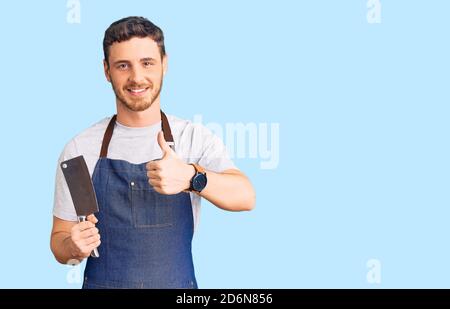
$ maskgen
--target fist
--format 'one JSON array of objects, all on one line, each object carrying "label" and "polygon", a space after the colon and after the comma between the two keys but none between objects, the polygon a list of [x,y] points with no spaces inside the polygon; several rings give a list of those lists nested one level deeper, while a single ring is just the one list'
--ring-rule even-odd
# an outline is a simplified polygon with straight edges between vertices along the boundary
[{"label": "fist", "polygon": [[81,258],[86,258],[90,255],[91,251],[99,246],[101,244],[99,230],[94,226],[98,221],[94,215],[87,216],[87,221],[82,222],[78,223],[72,227],[71,232],[71,251],[73,256]]}]

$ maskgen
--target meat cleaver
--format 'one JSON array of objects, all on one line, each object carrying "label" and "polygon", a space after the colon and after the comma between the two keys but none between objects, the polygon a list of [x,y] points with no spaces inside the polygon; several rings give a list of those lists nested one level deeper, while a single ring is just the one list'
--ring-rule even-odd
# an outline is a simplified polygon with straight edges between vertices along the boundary
[{"label": "meat cleaver", "polygon": [[[84,158],[82,155],[62,162],[60,165],[68,186],[72,198],[79,222],[85,222],[87,216],[99,211],[96,196],[90,175]],[[91,257],[100,257],[96,247],[91,253]]]}]

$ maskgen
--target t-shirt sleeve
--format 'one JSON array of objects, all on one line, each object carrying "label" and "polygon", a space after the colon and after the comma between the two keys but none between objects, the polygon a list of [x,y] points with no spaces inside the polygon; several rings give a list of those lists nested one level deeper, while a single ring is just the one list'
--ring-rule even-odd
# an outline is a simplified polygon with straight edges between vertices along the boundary
[{"label": "t-shirt sleeve", "polygon": [[73,158],[77,156],[75,144],[72,140],[66,146],[60,156],[58,162],[56,170],[55,183],[54,199],[53,214],[54,216],[64,220],[71,221],[77,221],[77,217],[73,202],[66,182],[59,164],[63,161]]},{"label": "t-shirt sleeve", "polygon": [[229,155],[226,147],[220,138],[212,132],[206,127],[202,125],[198,125],[199,134],[201,135],[200,142],[202,146],[201,149],[202,149],[198,164],[208,170],[215,172],[221,172],[225,170],[232,169],[238,169],[235,165],[231,159]]}]

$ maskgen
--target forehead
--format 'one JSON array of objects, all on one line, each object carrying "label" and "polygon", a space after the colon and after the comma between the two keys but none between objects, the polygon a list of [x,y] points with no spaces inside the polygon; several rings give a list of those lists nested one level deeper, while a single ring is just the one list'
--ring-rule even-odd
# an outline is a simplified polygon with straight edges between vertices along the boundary
[{"label": "forehead", "polygon": [[129,40],[121,42],[115,42],[110,46],[109,53],[110,60],[116,59],[129,60],[148,58],[160,59],[160,52],[157,43],[152,39],[148,37],[143,38],[135,37]]}]

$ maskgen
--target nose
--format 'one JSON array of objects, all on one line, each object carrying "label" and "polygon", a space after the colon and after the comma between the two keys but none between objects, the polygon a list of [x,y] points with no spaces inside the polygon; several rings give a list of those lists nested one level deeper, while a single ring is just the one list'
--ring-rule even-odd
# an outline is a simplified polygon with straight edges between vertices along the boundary
[{"label": "nose", "polygon": [[138,84],[142,84],[145,83],[145,77],[144,73],[140,68],[135,66],[130,72],[130,75],[128,79],[130,83]]}]

